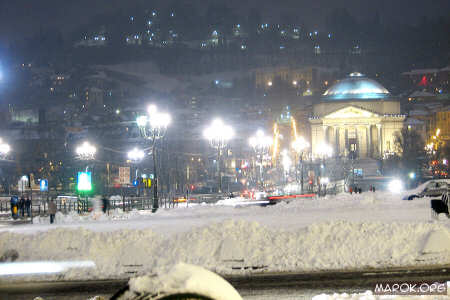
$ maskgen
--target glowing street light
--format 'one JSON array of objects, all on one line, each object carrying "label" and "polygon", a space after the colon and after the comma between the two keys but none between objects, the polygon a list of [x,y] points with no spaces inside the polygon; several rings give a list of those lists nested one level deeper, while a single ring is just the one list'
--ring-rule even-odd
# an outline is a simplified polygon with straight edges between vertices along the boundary
[{"label": "glowing street light", "polygon": [[288,173],[292,165],[292,161],[290,157],[289,156],[288,151],[286,149],[281,152],[282,156],[282,162],[283,168],[287,174],[287,171]]},{"label": "glowing street light", "polygon": [[134,150],[129,151],[127,157],[128,155],[129,160],[134,161],[132,162],[137,162],[143,159],[145,155],[144,151],[136,148],[132,149]]},{"label": "glowing street light", "polygon": [[263,166],[263,158],[265,154],[267,154],[271,146],[272,146],[273,140],[270,136],[266,136],[262,130],[258,130],[255,136],[253,136],[249,139],[249,143],[257,155],[257,158],[259,155],[260,163],[260,180],[261,186],[263,189],[264,185]]},{"label": "glowing street light", "polygon": [[9,154],[7,153],[9,153],[11,149],[9,145],[9,144],[3,142],[1,138],[0,139],[0,156],[4,157],[5,156]]},{"label": "glowing street light", "polygon": [[204,130],[203,135],[210,143],[213,148],[221,149],[227,146],[228,141],[232,139],[234,135],[234,132],[231,126],[225,125],[221,119],[215,119],[209,127]]},{"label": "glowing street light", "polygon": [[211,146],[217,150],[217,163],[218,179],[218,183],[219,193],[223,192],[222,191],[222,182],[221,169],[220,164],[221,166],[221,160],[222,150],[226,147],[228,143],[234,136],[234,132],[231,126],[227,125],[220,119],[215,119],[209,127],[204,130],[203,134],[204,138],[208,140]]},{"label": "glowing street light", "polygon": [[84,143],[76,148],[76,153],[79,159],[84,160],[91,160],[95,158],[96,151],[97,151],[95,146],[92,145],[88,142],[84,142]]},{"label": "glowing street light", "polygon": [[269,149],[273,142],[272,138],[268,136],[266,136],[262,130],[258,130],[255,136],[253,136],[249,139],[249,143],[252,148],[253,148],[255,152],[260,153],[264,153],[268,152]]},{"label": "glowing street light", "polygon": [[156,145],[158,140],[163,139],[167,130],[167,128],[171,122],[171,116],[167,113],[158,111],[158,108],[153,104],[148,107],[147,113],[149,114],[140,116],[135,120],[139,128],[141,136],[152,141],[152,145],[153,167],[154,177],[153,192],[154,192],[152,212],[156,212],[159,207],[159,203],[157,187],[158,187],[157,164],[157,160]]},{"label": "glowing street light", "polygon": [[281,163],[283,167],[284,172],[285,184],[287,184],[287,179],[290,169],[292,165],[292,161],[290,157],[289,156],[288,152],[285,148],[281,153],[282,158]]},{"label": "glowing street light", "polygon": [[[322,161],[319,174],[321,179],[324,167],[324,160],[332,156],[333,152],[332,147],[325,143],[322,143],[318,145],[318,146],[316,154]],[[319,184],[319,197],[321,194],[321,184]]]}]

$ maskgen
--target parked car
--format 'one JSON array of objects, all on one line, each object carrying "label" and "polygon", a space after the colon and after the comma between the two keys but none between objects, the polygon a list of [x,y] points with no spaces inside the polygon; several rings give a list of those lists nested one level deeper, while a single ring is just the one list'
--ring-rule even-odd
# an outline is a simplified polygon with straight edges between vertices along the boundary
[{"label": "parked car", "polygon": [[450,191],[445,191],[442,195],[441,199],[433,199],[430,201],[432,216],[435,219],[437,219],[439,214],[445,214],[449,219],[450,217],[450,209],[449,205],[450,197]]},{"label": "parked car", "polygon": [[449,190],[450,183],[450,179],[437,179],[433,180],[430,180],[420,185],[416,188],[412,190],[408,191],[408,193],[403,198],[403,200],[412,200],[416,198],[429,197],[440,197]]}]

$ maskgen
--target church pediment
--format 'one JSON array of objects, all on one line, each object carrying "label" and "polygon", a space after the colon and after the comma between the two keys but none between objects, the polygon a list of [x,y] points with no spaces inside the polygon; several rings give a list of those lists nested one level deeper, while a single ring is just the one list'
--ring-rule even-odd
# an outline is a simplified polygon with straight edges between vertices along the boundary
[{"label": "church pediment", "polygon": [[359,118],[357,119],[364,118],[370,118],[379,117],[379,115],[375,113],[359,108],[353,106],[349,106],[338,110],[329,114],[324,116],[323,119],[344,119]]}]

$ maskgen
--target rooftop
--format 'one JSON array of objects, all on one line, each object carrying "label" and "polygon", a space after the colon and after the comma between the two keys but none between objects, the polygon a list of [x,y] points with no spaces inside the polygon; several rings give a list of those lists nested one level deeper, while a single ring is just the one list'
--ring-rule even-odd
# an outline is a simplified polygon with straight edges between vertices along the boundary
[{"label": "rooftop", "polygon": [[347,78],[341,80],[335,84],[330,87],[323,95],[323,99],[328,100],[362,99],[376,99],[385,98],[390,95],[389,91],[380,84],[373,80],[366,77],[365,75],[358,72],[350,73]]}]

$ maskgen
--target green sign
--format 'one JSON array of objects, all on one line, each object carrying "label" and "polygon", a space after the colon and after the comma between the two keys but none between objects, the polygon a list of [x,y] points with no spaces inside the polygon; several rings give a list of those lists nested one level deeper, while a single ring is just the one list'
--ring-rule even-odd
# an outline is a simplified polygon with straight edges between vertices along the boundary
[{"label": "green sign", "polygon": [[77,179],[77,190],[80,191],[91,191],[92,189],[92,177],[91,172],[78,172]]}]

